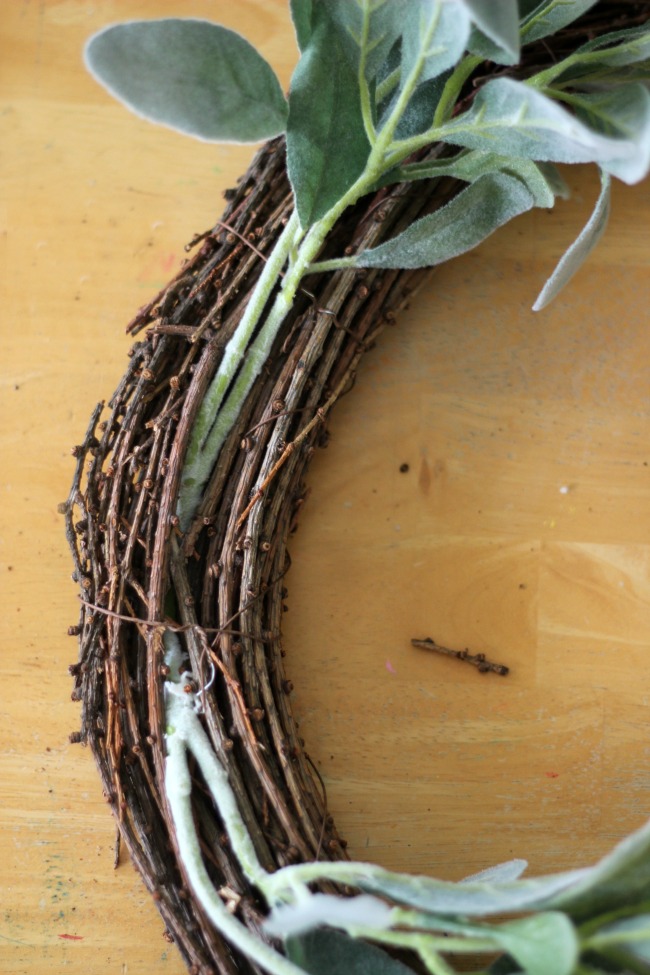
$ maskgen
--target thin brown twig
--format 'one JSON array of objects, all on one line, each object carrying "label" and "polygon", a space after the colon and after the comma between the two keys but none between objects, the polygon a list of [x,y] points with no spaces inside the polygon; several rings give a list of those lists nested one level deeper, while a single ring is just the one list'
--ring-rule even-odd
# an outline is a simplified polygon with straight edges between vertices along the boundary
[{"label": "thin brown twig", "polygon": [[237,519],[236,528],[240,529],[254,506],[262,497],[270,484],[292,454],[309,435],[317,424],[324,421],[328,412],[342,394],[349,381],[349,376],[346,374],[326,401],[323,406],[318,408],[315,414],[309,422],[300,432],[285,448],[282,454],[260,485],[244,510]]},{"label": "thin brown twig", "polygon": [[511,671],[508,666],[490,661],[484,653],[471,654],[467,648],[461,651],[451,649],[439,644],[434,640],[430,638],[418,639],[414,637],[411,641],[412,646],[455,658],[476,667],[480,673],[492,672],[505,677]]}]

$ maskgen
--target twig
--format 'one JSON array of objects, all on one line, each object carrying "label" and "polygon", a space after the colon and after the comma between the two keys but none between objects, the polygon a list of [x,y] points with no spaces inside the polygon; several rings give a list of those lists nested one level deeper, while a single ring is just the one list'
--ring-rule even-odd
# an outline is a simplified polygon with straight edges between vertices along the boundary
[{"label": "twig", "polygon": [[480,673],[493,672],[502,676],[506,676],[509,672],[510,668],[508,666],[490,661],[484,653],[471,654],[467,648],[461,651],[451,649],[438,644],[437,642],[430,638],[419,639],[413,638],[410,643],[415,647],[453,657],[460,660],[468,663],[476,667]]}]

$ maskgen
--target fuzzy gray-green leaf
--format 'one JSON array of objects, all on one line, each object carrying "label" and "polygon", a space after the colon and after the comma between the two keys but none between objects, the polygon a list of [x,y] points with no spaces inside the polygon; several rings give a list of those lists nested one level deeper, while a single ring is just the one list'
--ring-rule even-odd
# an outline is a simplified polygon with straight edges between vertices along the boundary
[{"label": "fuzzy gray-green leaf", "polygon": [[546,307],[573,276],[599,241],[607,225],[610,208],[610,179],[608,175],[603,173],[601,191],[593,211],[587,223],[577,238],[564,254],[542,289],[533,306],[533,311],[538,311]]},{"label": "fuzzy gray-green leaf", "polygon": [[511,65],[518,62],[520,53],[519,36],[519,10],[517,0],[501,0],[497,3],[492,0],[460,0],[468,12],[474,26],[469,43],[469,48],[472,53],[499,63]]},{"label": "fuzzy gray-green leaf", "polygon": [[287,164],[301,226],[307,228],[326,213],[344,194],[364,170],[371,149],[364,128],[357,77],[344,52],[339,30],[333,29],[326,3],[315,7],[313,32],[292,77],[289,99],[289,116],[287,126]]},{"label": "fuzzy gray-green leaf", "polygon": [[553,208],[556,195],[565,196],[566,186],[556,172],[548,168],[549,164],[540,164],[531,160],[503,156],[496,153],[475,150],[461,153],[456,157],[438,159],[428,162],[408,164],[386,175],[393,181],[405,182],[409,180],[436,178],[447,176],[467,182],[474,182],[482,176],[499,172],[514,176],[521,180],[533,196],[535,207]]},{"label": "fuzzy gray-green leaf", "polygon": [[528,44],[555,33],[574,21],[596,4],[599,0],[542,0],[524,19],[521,26],[521,36],[523,44]]},{"label": "fuzzy gray-green leaf", "polygon": [[466,47],[470,30],[470,16],[463,3],[455,2],[441,2],[441,0],[410,0],[412,5],[409,17],[405,20],[402,41],[402,85],[413,69],[420,65],[419,83],[437,77],[455,65],[462,55]]},{"label": "fuzzy gray-green leaf", "polygon": [[620,125],[615,136],[605,134],[580,120],[556,102],[526,84],[510,79],[502,78],[488,83],[480,89],[470,110],[447,123],[440,132],[440,138],[451,143],[484,150],[497,150],[503,154],[543,161],[574,163],[597,162],[610,171],[617,167],[617,175],[624,179],[638,170],[645,134],[629,131],[624,134]]},{"label": "fuzzy gray-green leaf", "polygon": [[646,176],[650,168],[650,94],[644,85],[635,83],[615,87],[608,91],[575,95],[576,115],[594,131],[599,132],[608,137],[617,136],[633,145],[635,151],[628,157],[602,161],[602,168],[627,183],[637,183]]},{"label": "fuzzy gray-green leaf", "polygon": [[288,957],[310,975],[412,975],[412,970],[377,947],[351,937],[341,932],[328,929],[318,929],[300,937],[292,938],[287,941],[286,948]]},{"label": "fuzzy gray-green leaf", "polygon": [[361,253],[356,260],[357,267],[418,268],[436,265],[472,249],[498,228],[517,215],[531,208],[534,204],[533,196],[519,179],[502,173],[483,175],[441,209],[416,221],[401,234],[385,243]]},{"label": "fuzzy gray-green leaf", "polygon": [[357,881],[359,887],[368,892],[384,896],[397,903],[407,905],[429,913],[453,917],[463,916],[474,917],[486,917],[508,912],[520,912],[555,905],[554,900],[559,899],[562,892],[570,890],[589,875],[589,870],[576,870],[566,873],[500,883],[480,882],[454,883],[440,881],[423,876],[411,876],[370,868]]},{"label": "fuzzy gray-green leaf", "polygon": [[570,920],[565,914],[558,912],[544,912],[525,918],[494,926],[494,935],[499,947],[516,960],[527,975],[572,975],[579,954],[579,945],[575,930]]},{"label": "fuzzy gray-green leaf", "polygon": [[365,77],[369,81],[375,77],[404,31],[406,24],[416,18],[416,5],[410,0],[354,0],[326,0],[332,22],[340,34],[341,49],[356,72],[359,64],[363,58],[365,70]]},{"label": "fuzzy gray-green leaf", "polygon": [[578,883],[557,894],[552,900],[552,907],[564,911],[579,919],[597,915],[639,902],[650,900],[650,820],[641,828],[624,839],[596,865],[586,871]]},{"label": "fuzzy gray-green leaf", "polygon": [[595,949],[599,951],[613,945],[620,951],[622,949],[626,955],[645,963],[650,963],[650,914],[642,913],[626,917],[622,917],[602,926],[593,939],[592,943]]},{"label": "fuzzy gray-green leaf", "polygon": [[107,27],[92,37],[86,46],[85,62],[92,75],[113,95],[139,116],[204,140],[220,142],[255,142],[265,140],[283,132],[286,124],[287,104],[274,71],[250,43],[235,32],[205,20],[169,18],[160,20],[132,21]]},{"label": "fuzzy gray-green leaf", "polygon": [[312,0],[290,0],[290,10],[298,47],[302,51],[307,47],[312,31]]}]

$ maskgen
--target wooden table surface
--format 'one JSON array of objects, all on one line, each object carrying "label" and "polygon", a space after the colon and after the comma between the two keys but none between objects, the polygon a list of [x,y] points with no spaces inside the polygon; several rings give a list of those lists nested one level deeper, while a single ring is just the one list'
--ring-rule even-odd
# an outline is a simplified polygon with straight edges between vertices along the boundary
[{"label": "wooden table surface", "polygon": [[[572,200],[522,217],[471,254],[438,271],[364,363],[355,389],[334,412],[330,447],[317,455],[310,472],[311,495],[294,542],[285,633],[287,664],[302,732],[327,784],[330,805],[353,856],[455,879],[512,855],[526,856],[535,873],[589,863],[650,815],[648,719],[650,632],[650,442],[649,187],[615,186],[612,223],[597,252],[552,307],[537,316],[529,308],[556,258],[580,228],[598,191],[593,171],[568,170]],[[183,244],[222,212],[221,193],[246,167],[252,148],[198,144],[137,120],[111,101],[85,73],[80,60],[83,39],[108,21],[180,13],[211,18],[236,27],[259,46],[287,84],[296,53],[285,5],[281,0],[205,0],[89,3],[84,0],[13,0],[2,7],[2,296],[3,328],[1,436],[3,493],[0,562],[3,592],[0,717],[1,972],[180,973],[184,969],[145,890],[128,863],[112,870],[114,829],[89,752],[66,740],[79,721],[67,671],[77,647],[65,632],[78,613],[58,503],[66,497],[72,472],[71,445],[80,440],[93,404],[112,393],[127,360],[124,326],[136,308],[165,283],[184,256]],[[452,647],[489,652],[513,668],[506,680],[411,648],[410,637],[429,635]]]}]

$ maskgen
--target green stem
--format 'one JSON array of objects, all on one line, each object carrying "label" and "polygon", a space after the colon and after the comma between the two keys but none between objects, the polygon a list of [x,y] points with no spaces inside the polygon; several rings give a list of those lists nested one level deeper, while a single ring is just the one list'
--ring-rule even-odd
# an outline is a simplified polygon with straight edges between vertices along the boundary
[{"label": "green stem", "polygon": [[[388,119],[380,131],[374,147],[375,159],[385,161],[389,148],[393,142],[395,132],[420,79],[426,58],[425,52],[428,47],[432,35],[435,31],[440,15],[440,2],[432,17],[426,32],[420,40],[420,49],[418,55],[408,76],[404,82],[400,93]],[[373,159],[373,153],[369,159]]]},{"label": "green stem", "polygon": [[357,267],[356,257],[342,257],[313,263],[309,264],[306,270],[307,274],[328,272]]},{"label": "green stem", "polygon": [[476,67],[483,61],[479,56],[467,55],[455,68],[444,87],[434,115],[433,124],[434,129],[444,124],[451,115],[459,94],[464,84]]},{"label": "green stem", "polygon": [[358,73],[358,79],[363,123],[369,143],[372,147],[376,141],[376,133],[372,117],[370,94],[365,72],[367,44],[370,20],[370,12],[369,7],[366,3],[363,13],[362,30],[360,42],[360,55]]},{"label": "green stem", "polygon": [[384,80],[377,85],[375,96],[375,102],[379,107],[398,85],[401,73],[399,68],[395,68]]},{"label": "green stem", "polygon": [[[220,450],[242,407],[244,400],[261,370],[280,328],[292,306],[299,284],[322,247],[326,236],[344,211],[372,188],[384,169],[383,152],[377,143],[371,152],[366,169],[344,195],[330,210],[305,233],[300,229],[296,211],[292,216],[276,245],[252,294],[246,312],[226,348],[222,362],[201,406],[192,435],[182,476],[177,509],[181,530],[186,531],[201,500],[203,489],[214,467]],[[250,339],[262,318],[263,312],[289,258],[292,259],[269,313],[252,344]]]},{"label": "green stem", "polygon": [[[191,778],[187,764],[186,749],[187,743],[182,733],[176,732],[167,737],[168,756],[166,760],[166,790],[180,856],[188,881],[206,913],[214,925],[232,945],[273,975],[304,975],[303,971],[252,933],[228,911],[211,881],[203,860],[191,809]],[[191,740],[193,752],[196,741],[194,729]],[[223,815],[223,807],[220,803],[219,810]],[[239,862],[244,865],[238,850]]]},{"label": "green stem", "polygon": [[249,341],[261,317],[289,255],[296,244],[300,229],[297,213],[293,212],[264,267],[241,321],[226,347],[216,375],[207,391],[197,415],[189,444],[182,477],[181,494],[179,498],[179,514],[182,530],[186,529],[200,499],[202,489],[209,475],[205,476],[205,449],[213,436],[215,424],[228,389],[246,353]]}]

